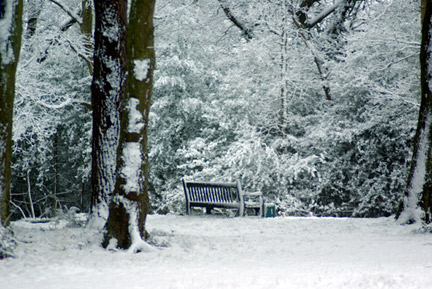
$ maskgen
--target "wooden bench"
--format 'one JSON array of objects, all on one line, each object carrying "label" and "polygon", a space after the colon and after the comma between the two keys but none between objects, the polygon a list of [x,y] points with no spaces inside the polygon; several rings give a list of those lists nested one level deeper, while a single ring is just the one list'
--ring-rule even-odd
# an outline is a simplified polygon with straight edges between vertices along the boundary
[{"label": "wooden bench", "polygon": [[190,181],[186,181],[182,179],[184,191],[186,199],[186,213],[190,215],[192,207],[201,207],[206,208],[206,213],[210,215],[212,208],[219,208],[238,209],[238,216],[244,216],[250,208],[251,209],[258,211],[260,216],[262,216],[263,204],[263,197],[261,192],[245,192],[242,190],[240,181],[236,181],[235,183],[220,183],[212,182]]}]

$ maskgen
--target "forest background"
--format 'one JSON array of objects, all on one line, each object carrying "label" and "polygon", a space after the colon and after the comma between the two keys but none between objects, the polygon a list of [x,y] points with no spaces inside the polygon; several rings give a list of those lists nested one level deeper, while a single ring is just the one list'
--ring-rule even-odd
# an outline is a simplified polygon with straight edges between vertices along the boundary
[{"label": "forest background", "polygon": [[[349,8],[339,7],[311,29],[299,29],[284,5],[287,1],[255,0],[251,1],[181,0],[160,0],[156,2],[155,31],[157,65],[150,119],[149,145],[151,213],[184,213],[184,200],[181,178],[227,181],[240,179],[245,190],[262,190],[267,201],[275,202],[280,214],[334,216],[388,216],[395,213],[404,195],[412,153],[412,144],[418,116],[420,91],[419,51],[420,47],[420,7],[418,1],[411,0],[353,1]],[[35,216],[44,217],[75,207],[86,213],[90,210],[91,138],[90,86],[92,78],[89,65],[93,51],[86,36],[67,11],[79,12],[82,6],[81,0],[63,0],[64,9],[50,0],[33,0],[25,2],[23,43],[17,75],[13,135],[12,202],[13,219]],[[309,19],[315,19],[339,1],[319,1],[308,10]],[[230,15],[236,18],[239,25],[235,25]]]}]

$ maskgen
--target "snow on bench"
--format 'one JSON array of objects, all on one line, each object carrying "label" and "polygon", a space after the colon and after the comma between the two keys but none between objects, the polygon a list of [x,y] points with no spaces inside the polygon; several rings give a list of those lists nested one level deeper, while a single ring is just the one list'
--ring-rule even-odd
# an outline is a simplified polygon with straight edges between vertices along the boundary
[{"label": "snow on bench", "polygon": [[259,211],[259,215],[262,216],[263,204],[263,197],[261,192],[244,192],[241,187],[241,183],[238,180],[234,183],[205,182],[199,181],[186,181],[182,179],[184,191],[186,199],[186,213],[190,215],[192,207],[202,207],[206,208],[206,213],[210,215],[212,208],[219,208],[238,209],[238,216],[244,216],[248,209],[254,209],[255,211]]}]

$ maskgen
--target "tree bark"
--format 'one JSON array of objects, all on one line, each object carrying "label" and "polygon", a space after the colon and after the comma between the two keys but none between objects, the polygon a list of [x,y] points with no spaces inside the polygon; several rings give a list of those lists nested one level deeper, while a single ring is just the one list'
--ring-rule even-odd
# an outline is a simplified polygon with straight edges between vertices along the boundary
[{"label": "tree bark", "polygon": [[[84,40],[85,42],[84,46],[88,52],[93,50],[93,42],[92,37],[93,29],[92,25],[93,19],[93,14],[91,4],[91,0],[83,0],[82,3],[82,15],[81,32],[84,36]],[[93,64],[91,60],[90,62],[86,62],[88,66],[91,75],[93,72]]]},{"label": "tree bark", "polygon": [[432,1],[423,1],[422,14],[422,38],[420,54],[421,74],[421,100],[418,123],[415,137],[414,138],[414,144],[413,157],[407,184],[406,194],[397,217],[404,223],[419,222],[424,222],[427,224],[432,221],[432,137],[431,131],[432,127],[432,43],[431,35],[432,31]]},{"label": "tree bark", "polygon": [[15,80],[16,70],[20,52],[22,28],[22,20],[23,0],[2,0],[0,8],[0,26],[2,29],[0,32],[0,202],[0,223],[5,226],[9,225],[10,219],[10,193],[11,171],[12,145],[12,128],[13,106],[15,90]]},{"label": "tree bark", "polygon": [[148,183],[148,169],[147,142],[148,120],[152,94],[153,78],[153,73],[155,65],[155,59],[153,33],[153,26],[154,0],[133,0],[128,28],[128,70],[127,91],[121,113],[121,122],[120,143],[117,158],[117,180],[113,200],[110,205],[109,218],[106,227],[107,231],[103,244],[106,248],[112,239],[116,240],[116,247],[130,250],[134,252],[145,250],[149,247],[144,243],[145,235],[145,223],[147,214],[149,210]]},{"label": "tree bark", "polygon": [[127,1],[107,0],[101,1],[95,0],[95,30],[94,67],[93,80],[91,85],[93,122],[92,151],[92,206],[91,225],[102,228],[108,217],[108,204],[115,188],[117,151],[119,142],[120,122],[120,108],[125,92],[127,66],[126,55],[126,45]]}]

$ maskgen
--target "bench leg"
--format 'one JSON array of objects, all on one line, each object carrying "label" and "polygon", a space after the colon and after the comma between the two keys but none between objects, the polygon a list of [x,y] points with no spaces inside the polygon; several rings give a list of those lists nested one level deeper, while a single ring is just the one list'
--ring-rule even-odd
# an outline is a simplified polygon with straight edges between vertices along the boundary
[{"label": "bench leg", "polygon": [[259,215],[260,217],[264,217],[264,201],[262,196],[260,196],[259,201],[260,205],[259,206]]},{"label": "bench leg", "polygon": [[245,210],[246,212],[245,207],[245,205],[243,201],[240,203],[239,214],[239,216],[242,217],[246,216],[245,215]]},{"label": "bench leg", "polygon": [[211,206],[207,206],[209,207],[206,207],[206,214],[211,214],[212,207]]}]

